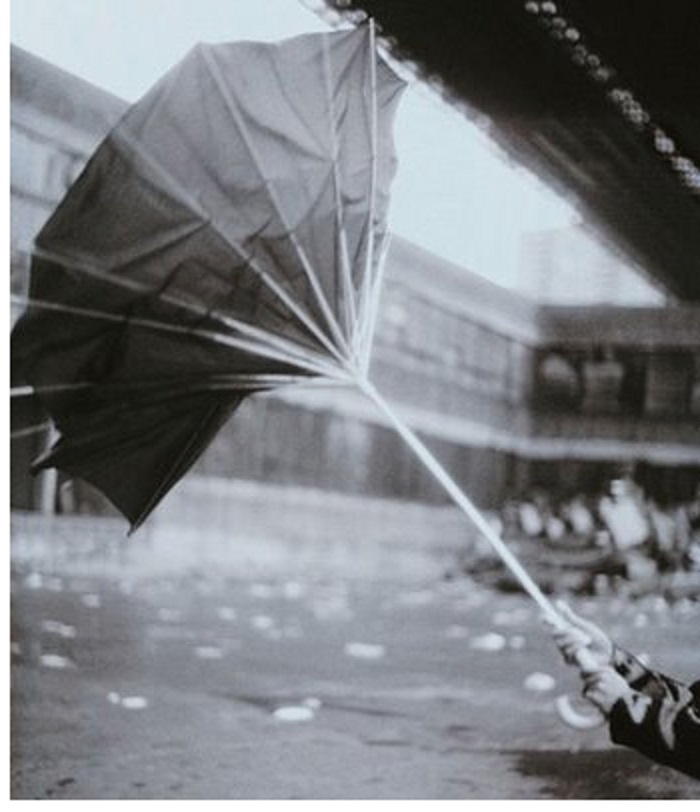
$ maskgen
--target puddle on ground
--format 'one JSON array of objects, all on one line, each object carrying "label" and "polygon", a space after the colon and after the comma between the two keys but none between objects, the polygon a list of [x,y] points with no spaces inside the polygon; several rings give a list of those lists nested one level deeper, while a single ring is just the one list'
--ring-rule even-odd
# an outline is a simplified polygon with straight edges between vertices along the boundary
[{"label": "puddle on ground", "polygon": [[470,740],[473,738],[474,732],[473,726],[462,724],[454,724],[446,727],[445,732],[452,736],[455,736],[459,738],[466,738]]},{"label": "puddle on ground", "polygon": [[352,703],[347,703],[332,701],[324,701],[324,708],[334,710],[360,714],[374,717],[393,718],[408,718],[409,714],[396,711],[365,706]]},{"label": "puddle on ground", "polygon": [[[251,705],[267,712],[271,712],[283,705],[305,705],[310,706],[315,701],[304,697],[294,696],[264,696],[237,694],[226,692],[210,692],[210,695]],[[323,699],[325,700],[314,700],[322,704],[324,711],[331,710],[360,714],[368,716],[384,718],[408,718],[409,714],[401,712],[352,703]]]},{"label": "puddle on ground", "polygon": [[[630,750],[613,748],[602,750],[577,751],[545,750],[516,751],[509,753],[515,760],[515,767],[522,776],[538,778],[544,781],[543,792],[552,798],[561,799],[603,799],[610,800],[633,799],[659,799],[672,800],[687,797],[677,786],[679,774],[653,764],[646,759]],[[669,781],[662,781],[666,774]],[[660,792],[660,777],[663,784]]]},{"label": "puddle on ground", "polygon": [[379,747],[393,747],[398,748],[411,746],[411,742],[407,740],[395,738],[392,739],[362,738],[362,742],[368,746]]}]

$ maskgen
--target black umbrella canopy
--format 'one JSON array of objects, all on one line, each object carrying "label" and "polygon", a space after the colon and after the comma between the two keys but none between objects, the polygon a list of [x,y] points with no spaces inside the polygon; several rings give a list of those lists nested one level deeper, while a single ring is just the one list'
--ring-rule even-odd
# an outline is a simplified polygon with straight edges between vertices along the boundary
[{"label": "black umbrella canopy", "polygon": [[367,370],[381,279],[381,258],[386,238],[389,188],[396,164],[391,135],[393,114],[404,83],[377,57],[371,25],[356,30],[303,36],[272,45],[250,42],[197,46],[129,111],[104,141],[35,241],[28,308],[12,334],[13,368],[41,401],[60,433],[56,444],[34,467],[56,467],[95,484],[136,528],[194,462],[218,430],[248,395],[278,386],[316,380],[344,382]]}]

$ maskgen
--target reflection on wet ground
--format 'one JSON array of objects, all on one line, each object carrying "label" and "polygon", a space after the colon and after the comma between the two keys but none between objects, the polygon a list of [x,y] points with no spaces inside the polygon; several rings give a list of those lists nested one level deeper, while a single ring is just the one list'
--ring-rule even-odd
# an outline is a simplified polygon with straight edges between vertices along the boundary
[{"label": "reflection on wet ground", "polygon": [[[521,596],[494,593],[465,581],[423,584],[313,579],[246,581],[200,574],[148,580],[99,580],[16,570],[12,576],[13,798],[694,798],[698,784],[608,743],[605,730],[578,732],[565,727],[554,713],[553,697],[576,688],[575,678],[561,666],[532,606]],[[653,654],[655,662],[683,679],[697,672],[698,605],[685,601],[672,606],[651,599],[633,604],[602,600],[577,602],[575,606],[635,650]]]},{"label": "reflection on wet ground", "polygon": [[[517,760],[517,768],[523,775],[541,778],[545,782],[543,790],[553,798],[562,799],[574,799],[583,797],[591,799],[646,799],[650,797],[663,797],[669,800],[688,798],[683,788],[674,787],[673,780],[668,780],[674,774],[627,750],[616,749],[609,751],[562,752],[555,750],[542,750],[513,753]],[[658,783],[664,786],[663,796],[653,794]]]}]

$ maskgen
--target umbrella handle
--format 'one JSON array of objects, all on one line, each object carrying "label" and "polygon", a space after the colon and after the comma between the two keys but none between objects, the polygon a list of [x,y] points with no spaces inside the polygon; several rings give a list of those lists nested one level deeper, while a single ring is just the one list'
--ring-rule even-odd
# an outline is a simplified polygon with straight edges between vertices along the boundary
[{"label": "umbrella handle", "polygon": [[600,727],[606,723],[606,717],[598,709],[591,706],[590,710],[583,712],[576,708],[570,695],[560,695],[555,700],[555,708],[561,720],[571,727],[580,730],[585,730]]},{"label": "umbrella handle", "polygon": [[[591,729],[604,725],[607,720],[604,714],[595,706],[587,702],[588,707],[586,713],[576,708],[570,695],[561,695],[555,701],[555,707],[560,718],[569,726],[579,730]],[[574,656],[574,661],[583,674],[591,674],[599,668],[598,662],[585,647],[581,647]]]}]

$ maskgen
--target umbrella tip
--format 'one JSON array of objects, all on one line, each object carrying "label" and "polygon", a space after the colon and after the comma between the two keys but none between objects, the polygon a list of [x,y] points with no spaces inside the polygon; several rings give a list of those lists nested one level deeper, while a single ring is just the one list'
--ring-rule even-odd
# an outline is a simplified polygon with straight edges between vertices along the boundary
[{"label": "umbrella tip", "polygon": [[146,516],[141,516],[130,524],[126,534],[126,538],[131,538],[141,527],[145,520]]}]

